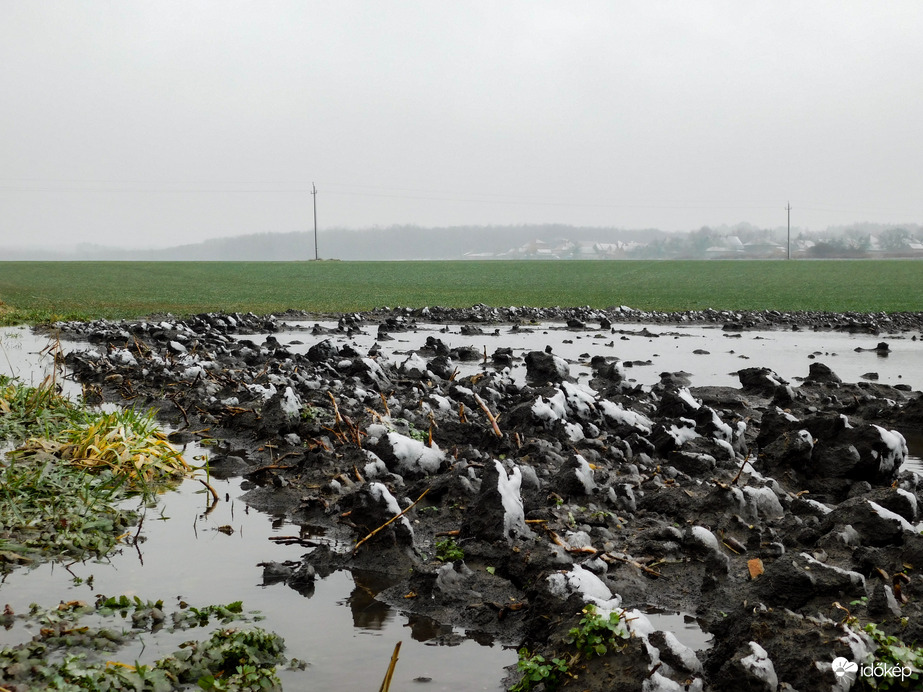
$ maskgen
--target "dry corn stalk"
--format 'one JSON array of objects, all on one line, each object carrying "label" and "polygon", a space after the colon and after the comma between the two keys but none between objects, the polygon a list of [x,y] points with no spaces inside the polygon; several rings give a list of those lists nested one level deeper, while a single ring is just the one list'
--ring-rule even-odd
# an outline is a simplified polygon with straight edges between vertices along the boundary
[{"label": "dry corn stalk", "polygon": [[483,411],[491,424],[494,434],[501,439],[503,435],[497,423],[497,418],[491,412],[485,403],[478,394],[474,394],[475,401]]},{"label": "dry corn stalk", "polygon": [[397,663],[401,646],[400,640],[395,647],[384,679],[380,688],[379,692],[389,692],[391,682],[396,664]]}]

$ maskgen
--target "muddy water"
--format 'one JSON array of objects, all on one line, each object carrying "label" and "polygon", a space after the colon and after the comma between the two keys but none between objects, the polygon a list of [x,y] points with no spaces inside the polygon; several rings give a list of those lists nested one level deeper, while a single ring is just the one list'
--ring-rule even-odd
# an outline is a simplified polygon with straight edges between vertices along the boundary
[{"label": "muddy water", "polygon": [[[498,347],[511,347],[515,356],[550,347],[554,353],[572,362],[572,376],[589,378],[589,358],[599,355],[634,363],[627,372],[629,378],[644,386],[658,383],[661,371],[683,371],[690,373],[693,386],[741,386],[735,372],[747,367],[768,367],[795,385],[807,375],[811,362],[824,362],[845,382],[874,381],[889,385],[906,384],[916,391],[923,390],[923,341],[906,336],[879,337],[832,332],[793,331],[769,331],[729,333],[715,327],[648,326],[640,325],[613,332],[574,331],[555,324],[536,325],[514,332],[504,326],[494,335],[494,328],[484,327],[483,335],[463,335],[459,325],[420,325],[414,332],[391,332],[392,341],[383,341],[379,344],[394,363],[400,362],[406,352],[421,348],[429,336],[441,339],[449,348],[472,346],[489,355]],[[359,352],[366,352],[376,341],[377,332],[373,326],[350,337],[340,334],[313,336],[309,333],[315,324],[328,329],[336,327],[336,323],[292,322],[287,324],[294,330],[275,334],[281,343],[304,342],[291,346],[292,352],[306,352],[311,345],[324,338],[330,338],[337,344],[351,343]],[[882,341],[889,344],[888,356],[854,349],[873,349]],[[526,368],[518,362],[510,372],[514,378],[523,382]],[[477,371],[481,363],[459,363],[460,374]]]},{"label": "muddy water", "polygon": [[[195,605],[243,600],[247,608],[261,611],[265,618],[261,625],[285,637],[288,655],[307,660],[307,672],[281,672],[287,689],[375,690],[383,677],[395,642],[403,641],[393,689],[413,689],[413,681],[429,681],[421,690],[499,690],[504,666],[516,663],[515,651],[445,624],[401,614],[371,599],[378,590],[387,587],[368,574],[339,572],[317,582],[313,591],[301,594],[283,585],[263,586],[260,562],[298,560],[309,549],[272,542],[271,537],[300,534],[301,528],[248,508],[240,500],[240,481],[212,481],[222,499],[209,513],[207,494],[197,481],[188,481],[145,514],[139,547],[126,546],[104,563],[41,566],[12,573],[0,585],[0,600],[22,613],[32,601],[50,606],[59,600],[92,599],[95,594],[136,594],[145,600],[163,598],[168,608],[181,598]],[[845,381],[860,381],[875,372],[879,382],[923,389],[923,342],[902,338],[807,332],[746,332],[734,337],[718,329],[651,326],[645,334],[641,325],[622,333],[573,331],[554,325],[536,325],[528,332],[491,334],[464,336],[458,326],[421,326],[414,332],[393,332],[393,340],[379,342],[386,356],[397,364],[433,335],[451,347],[470,345],[489,354],[498,347],[512,347],[516,356],[550,346],[553,352],[571,361],[572,374],[585,383],[589,376],[589,357],[602,355],[633,363],[626,375],[642,385],[653,385],[664,370],[689,372],[693,386],[740,386],[734,371],[749,366],[768,366],[796,386],[813,361],[825,362]],[[0,329],[0,372],[36,385],[51,372],[50,359],[39,354],[48,343],[25,329]],[[689,615],[651,611],[649,616],[656,627],[673,631],[681,641],[699,650],[709,645],[708,637]],[[152,660],[191,636],[188,631],[162,643],[120,653],[119,660]],[[274,336],[301,353],[324,337],[310,335],[311,321]],[[370,327],[365,334],[328,336],[338,343],[350,343],[362,353],[375,344],[377,333]],[[21,641],[27,633],[17,628],[0,634],[0,644]],[[915,456],[907,464],[923,470],[919,457],[923,439],[909,438]],[[891,345],[888,357],[854,349],[875,347],[882,339]],[[459,363],[461,374],[481,370],[483,363]],[[520,363],[511,369],[510,377],[524,381],[525,369]],[[64,381],[66,392],[79,395],[79,386]],[[187,457],[202,456],[207,451],[189,447]],[[65,349],[86,348],[77,344],[64,344]],[[260,343],[263,336],[246,337]]]},{"label": "muddy water", "polygon": [[[339,572],[317,582],[313,591],[301,594],[282,584],[263,587],[261,561],[299,560],[308,549],[271,542],[270,537],[299,535],[299,528],[249,508],[237,498],[241,493],[239,480],[223,481],[211,479],[222,500],[206,515],[209,497],[198,481],[186,481],[178,491],[166,494],[156,508],[147,510],[141,527],[145,540],[136,547],[124,546],[106,562],[72,564],[67,571],[61,565],[45,564],[30,571],[20,570],[8,575],[0,587],[0,603],[10,604],[15,612],[26,612],[31,602],[52,606],[60,600],[93,600],[96,594],[115,595],[125,593],[149,600],[163,599],[167,609],[175,608],[179,598],[197,606],[243,600],[246,609],[260,611],[265,618],[259,625],[280,634],[286,640],[286,656],[306,660],[310,667],[304,672],[279,671],[286,689],[315,689],[334,690],[377,689],[383,678],[395,643],[402,641],[401,656],[394,676],[393,689],[409,689],[414,678],[431,678],[427,690],[499,690],[504,667],[516,662],[516,652],[492,642],[465,637],[465,632],[429,621],[407,618],[371,598],[386,585],[372,575]],[[181,642],[203,635],[192,630],[146,642],[142,653],[140,646],[121,650],[116,657],[122,662],[151,661],[176,649]],[[22,641],[36,633],[18,626],[7,632],[0,630],[0,645]],[[192,447],[185,452],[187,459],[205,452]],[[436,638],[451,639],[454,646],[438,646]]]},{"label": "muddy water", "polygon": [[[30,386],[36,386],[42,382],[46,376],[53,376],[53,361],[47,350],[53,345],[47,338],[34,334],[28,327],[0,327],[0,375],[16,377]],[[69,389],[65,392],[71,396],[80,393],[80,386],[58,380]],[[73,344],[67,345],[72,348]]]}]

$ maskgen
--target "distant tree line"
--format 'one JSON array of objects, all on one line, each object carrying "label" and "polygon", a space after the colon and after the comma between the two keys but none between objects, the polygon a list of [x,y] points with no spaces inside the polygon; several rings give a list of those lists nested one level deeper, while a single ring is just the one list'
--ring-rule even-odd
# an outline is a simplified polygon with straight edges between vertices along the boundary
[{"label": "distant tree line", "polygon": [[[500,226],[423,227],[408,225],[361,229],[331,228],[319,232],[318,245],[320,259],[363,260],[440,260],[507,258],[588,259],[697,259],[776,258],[788,256],[786,228],[763,229],[746,222],[732,226],[705,227],[689,232],[666,232],[656,229],[630,230],[614,228],[568,226],[561,224],[531,224]],[[314,233],[305,231],[284,233],[266,232],[212,239],[199,243],[159,249],[132,250],[84,244],[72,249],[0,249],[0,259],[105,260],[272,261],[310,260],[314,258]],[[791,253],[796,258],[899,257],[923,257],[923,227],[917,224],[893,225],[862,223],[815,232],[793,229]]]}]

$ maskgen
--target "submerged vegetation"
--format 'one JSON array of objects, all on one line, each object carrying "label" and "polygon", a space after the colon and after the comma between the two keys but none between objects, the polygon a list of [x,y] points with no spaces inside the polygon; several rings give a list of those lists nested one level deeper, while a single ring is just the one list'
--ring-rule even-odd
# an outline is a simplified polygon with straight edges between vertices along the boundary
[{"label": "submerged vegetation", "polygon": [[[76,600],[47,610],[34,604],[28,614],[18,615],[8,611],[1,617],[8,628],[17,620],[37,624],[40,631],[29,641],[0,649],[0,678],[7,690],[43,689],[58,690],[159,690],[192,689],[217,690],[281,690],[275,667],[283,663],[284,641],[277,635],[257,627],[235,627],[231,623],[252,621],[253,616],[244,613],[241,602],[198,609],[180,603],[180,609],[168,616],[161,601],[146,602],[138,598],[99,596],[93,606]],[[208,625],[212,621],[221,626],[206,639],[185,641],[176,652],[149,663],[112,661],[111,656],[135,642],[156,640],[158,633],[170,634]],[[289,667],[304,668],[304,662],[292,660]]]},{"label": "submerged vegetation", "polygon": [[191,471],[179,452],[169,445],[153,420],[153,414],[142,414],[130,409],[108,413],[92,411],[60,395],[50,377],[37,387],[26,386],[17,380],[0,375],[0,443],[13,448],[0,459],[0,564],[24,564],[39,558],[103,556],[111,549],[134,521],[132,513],[117,507],[119,500],[136,493],[150,501],[159,489]]},{"label": "submerged vegetation", "polygon": [[394,305],[461,307],[482,303],[495,306],[524,305],[539,307],[587,305],[596,308],[627,305],[640,310],[753,309],[883,312],[923,311],[923,273],[915,260],[776,261],[638,261],[460,261],[406,262],[0,262],[0,325],[65,319],[130,318],[168,312],[185,315],[208,311],[271,313],[294,309],[316,312],[350,312]]},{"label": "submerged vegetation", "polygon": [[[132,495],[145,503],[153,502],[156,495],[192,470],[159,429],[152,414],[128,409],[105,412],[92,410],[61,395],[51,377],[35,388],[4,375],[0,377],[0,483],[0,569],[44,559],[58,560],[103,557],[132,532],[126,529],[136,522],[134,513],[120,508],[120,501]],[[276,634],[256,627],[230,626],[237,621],[250,621],[240,602],[196,608],[180,601],[179,610],[168,616],[162,601],[150,602],[124,596],[114,598],[98,597],[94,606],[81,601],[62,602],[57,608],[45,609],[33,604],[28,613],[15,614],[8,604],[0,617],[0,625],[9,630],[20,621],[39,631],[30,640],[0,649],[0,678],[3,690],[49,689],[54,690],[282,690],[275,668],[283,662],[284,641]],[[206,638],[183,642],[177,651],[150,662],[112,660],[113,655],[126,648],[143,651],[159,638],[212,623],[219,625]],[[292,660],[290,667],[303,668],[305,663]]]}]

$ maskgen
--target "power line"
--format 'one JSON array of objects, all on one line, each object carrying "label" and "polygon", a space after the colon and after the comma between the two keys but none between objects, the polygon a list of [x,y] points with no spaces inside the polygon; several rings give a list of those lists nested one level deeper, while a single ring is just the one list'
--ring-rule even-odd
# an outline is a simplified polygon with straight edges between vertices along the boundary
[{"label": "power line", "polygon": [[[774,204],[735,204],[718,201],[711,203],[649,203],[611,202],[594,199],[549,199],[545,197],[503,194],[505,193],[450,191],[354,183],[327,183],[326,193],[330,195],[370,198],[397,199],[512,206],[525,205],[541,207],[617,209],[747,211],[778,209]],[[134,179],[55,179],[19,178],[0,180],[0,192],[27,192],[46,193],[87,192],[108,193],[112,192],[182,194],[213,193],[260,194],[304,193],[317,194],[313,183],[297,180],[255,181],[251,180],[221,181],[190,180],[169,182]],[[899,213],[915,217],[919,212],[909,213],[898,210],[858,210],[809,203],[798,207],[803,211],[894,216]]]}]

